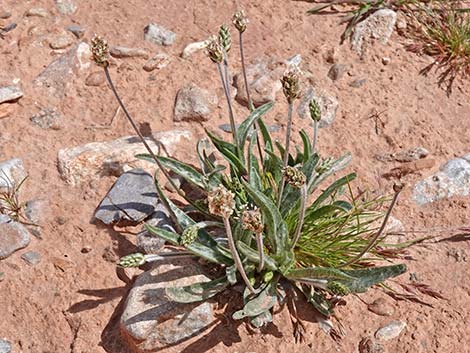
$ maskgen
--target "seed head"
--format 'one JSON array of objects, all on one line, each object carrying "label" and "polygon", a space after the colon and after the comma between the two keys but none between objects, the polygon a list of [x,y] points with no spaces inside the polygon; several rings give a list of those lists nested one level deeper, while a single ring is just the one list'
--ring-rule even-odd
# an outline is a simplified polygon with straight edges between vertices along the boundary
[{"label": "seed head", "polygon": [[180,244],[184,246],[186,246],[190,245],[196,240],[198,236],[198,232],[199,228],[196,226],[190,226],[184,230],[180,238]]},{"label": "seed head", "polygon": [[207,52],[207,54],[211,60],[215,63],[221,63],[223,59],[223,49],[220,43],[218,38],[215,36],[211,36],[208,41],[207,48],[206,46]]},{"label": "seed head", "polygon": [[281,80],[282,85],[284,94],[286,97],[289,103],[293,103],[293,101],[299,97],[300,93],[300,79],[301,71],[297,65],[291,65],[284,74]]},{"label": "seed head", "polygon": [[120,258],[118,262],[118,266],[126,268],[131,267],[137,267],[142,265],[146,262],[145,257],[146,256],[141,253],[135,253]]},{"label": "seed head", "polygon": [[339,282],[334,281],[327,283],[327,290],[333,294],[333,295],[344,296],[350,293],[350,289],[345,285]]},{"label": "seed head", "polygon": [[316,171],[318,174],[322,174],[330,169],[334,161],[334,159],[330,157],[329,158],[323,159],[320,164],[316,167]]},{"label": "seed head", "polygon": [[321,118],[321,111],[317,101],[315,99],[313,97],[309,104],[309,108],[310,114],[311,119],[316,122],[319,122]]},{"label": "seed head", "polygon": [[264,229],[264,225],[262,221],[262,217],[261,213],[259,209],[254,209],[256,210],[245,210],[242,214],[242,224],[244,229],[247,230],[251,231],[256,234],[260,234],[262,233]]},{"label": "seed head", "polygon": [[91,48],[93,59],[95,63],[101,66],[108,66],[109,47],[107,42],[102,37],[98,36],[94,36],[90,43],[92,44]]},{"label": "seed head", "polygon": [[230,51],[231,47],[231,37],[229,28],[226,24],[222,24],[220,28],[219,33],[219,40],[220,44],[227,54]]},{"label": "seed head", "polygon": [[241,33],[243,33],[246,29],[247,25],[249,22],[249,21],[245,15],[244,11],[242,10],[238,11],[233,15],[232,21],[237,30]]},{"label": "seed head", "polygon": [[228,218],[232,215],[234,207],[235,207],[234,194],[221,185],[209,192],[208,196],[208,200],[209,212],[215,215],[220,216],[224,218]]},{"label": "seed head", "polygon": [[287,183],[292,186],[296,188],[300,188],[301,187],[305,184],[306,180],[306,178],[305,174],[295,167],[289,166],[287,166],[287,167],[283,169],[284,177]]}]

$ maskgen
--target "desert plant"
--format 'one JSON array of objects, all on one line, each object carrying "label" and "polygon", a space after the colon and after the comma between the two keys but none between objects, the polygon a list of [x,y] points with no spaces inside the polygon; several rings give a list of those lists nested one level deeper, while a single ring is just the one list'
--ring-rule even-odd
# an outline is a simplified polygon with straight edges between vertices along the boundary
[{"label": "desert plant", "polygon": [[[228,53],[227,43],[231,43],[228,27],[222,27],[218,36],[212,38],[207,46],[208,57],[216,64],[227,101],[231,126],[232,140],[226,141],[206,129],[209,140],[224,160],[220,163],[215,163],[203,141],[199,141],[196,150],[200,166],[197,168],[176,159],[154,154],[146,144],[149,153],[138,157],[157,163],[167,177],[171,170],[200,191],[195,199],[175,188],[191,207],[191,212],[186,212],[168,197],[156,179],[156,187],[160,199],[169,210],[177,227],[177,233],[146,224],[148,231],[181,250],[150,255],[132,254],[121,259],[119,265],[125,267],[135,266],[169,257],[194,256],[204,259],[221,270],[222,276],[207,282],[181,287],[166,287],[166,295],[173,301],[187,303],[207,300],[235,284],[244,284],[244,307],[232,314],[234,319],[250,318],[252,325],[259,327],[272,320],[272,308],[279,302],[292,302],[299,293],[320,312],[327,317],[331,314],[338,297],[353,293],[364,292],[370,287],[406,272],[405,265],[376,266],[375,260],[387,260],[388,253],[380,250],[386,247],[384,233],[385,225],[400,191],[399,187],[379,229],[374,224],[384,216],[379,207],[385,202],[385,198],[369,198],[365,194],[354,197],[350,185],[357,175],[352,173],[338,179],[321,192],[320,189],[326,179],[346,167],[351,158],[348,153],[339,158],[321,158],[315,147],[321,114],[317,102],[311,101],[310,111],[314,129],[313,136],[301,130],[302,147],[292,152],[290,146],[294,104],[300,93],[301,81],[298,67],[289,67],[281,78],[284,95],[288,105],[288,126],[284,145],[273,140],[262,118],[273,108],[273,101],[256,108],[249,102],[251,113],[240,125],[236,125],[230,100],[228,74]],[[108,67],[106,42],[98,37],[91,42],[95,61],[104,68],[110,85],[134,128],[135,124],[125,108],[112,82]],[[239,13],[233,19],[241,38],[247,24],[246,18]],[[257,154],[254,147],[258,142],[260,147]]]},{"label": "desert plant", "polygon": [[0,190],[0,213],[8,216],[15,221],[20,222],[25,224],[29,224],[28,220],[24,215],[24,210],[25,204],[20,201],[19,194],[21,188],[27,177],[23,178],[16,186],[5,173],[0,173],[0,180],[3,180],[6,186]]}]

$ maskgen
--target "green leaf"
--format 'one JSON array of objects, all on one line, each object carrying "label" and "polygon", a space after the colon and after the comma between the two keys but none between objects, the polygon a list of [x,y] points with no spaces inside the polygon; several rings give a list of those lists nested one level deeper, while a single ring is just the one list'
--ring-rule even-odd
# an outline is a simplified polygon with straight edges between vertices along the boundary
[{"label": "green leaf", "polygon": [[324,4],[318,5],[312,8],[307,11],[308,14],[316,14],[321,11],[333,5],[331,3],[328,3]]},{"label": "green leaf", "polygon": [[333,310],[333,306],[332,305],[325,297],[322,293],[318,292],[312,287],[306,287],[303,291],[307,298],[307,301],[319,312],[323,315],[327,317],[328,317],[332,314]]},{"label": "green leaf", "polygon": [[308,268],[303,268],[293,269],[286,273],[286,277],[289,279],[294,280],[310,279],[315,280],[340,280],[338,279],[347,280],[353,280],[353,277],[337,269],[332,268],[320,267],[310,267]]},{"label": "green leaf", "polygon": [[273,152],[273,145],[271,137],[269,132],[267,128],[262,119],[259,119],[258,122],[258,126],[260,131],[263,138],[265,149],[267,151]]},{"label": "green leaf", "polygon": [[303,163],[306,163],[310,158],[312,154],[312,145],[309,137],[303,128],[300,132],[300,135],[302,139],[303,143]]},{"label": "green leaf", "polygon": [[346,154],[342,156],[332,163],[329,169],[320,175],[316,177],[311,179],[308,183],[308,193],[311,194],[319,184],[320,184],[327,178],[331,175],[345,168],[350,162],[352,158],[351,154],[350,153],[346,153]]},{"label": "green leaf", "polygon": [[[216,244],[214,247],[208,246],[203,244],[198,241],[194,241],[194,242],[186,246],[185,248],[197,256],[201,257],[211,262],[222,264],[231,265],[233,264],[233,260],[224,253],[223,254]],[[146,224],[145,226],[148,231],[152,234],[156,235],[175,245],[179,245],[180,234],[179,234]]]},{"label": "green leaf", "polygon": [[355,173],[351,173],[351,174],[345,176],[337,180],[328,187],[314,202],[310,207],[311,209],[315,209],[317,207],[330,196],[340,188],[354,180],[356,178],[356,174]]},{"label": "green leaf", "polygon": [[222,277],[208,282],[204,282],[196,283],[191,285],[179,287],[166,287],[165,292],[166,296],[171,300],[180,303],[192,303],[201,301],[206,300],[212,297],[226,289],[230,285],[226,277]]},{"label": "green leaf", "polygon": [[191,183],[199,187],[204,190],[206,190],[207,186],[203,175],[191,166],[187,164],[172,158],[160,156],[157,157],[160,162],[165,168],[169,169],[178,175],[182,177]]},{"label": "green leaf", "polygon": [[256,123],[258,119],[273,107],[274,102],[268,102],[251,112],[247,119],[243,121],[240,125],[238,129],[237,134],[238,145],[240,146],[240,150],[243,151],[245,142],[247,138],[249,131],[254,123]]},{"label": "green leaf", "polygon": [[249,175],[249,179],[250,185],[251,185],[256,189],[262,191],[262,184],[261,177],[260,175],[258,162],[256,158],[252,152],[252,149],[254,144],[255,138],[251,137],[250,142],[248,150],[248,159]]},{"label": "green leaf", "polygon": [[275,249],[275,253],[280,256],[283,252],[285,248],[287,239],[287,228],[278,209],[272,200],[261,192],[255,189],[245,181],[242,181],[249,195],[261,210],[263,214],[266,225],[266,231],[267,239]]},{"label": "green leaf", "polygon": [[238,175],[247,174],[246,170],[243,163],[237,155],[238,154],[236,146],[232,144],[220,139],[212,133],[206,129],[207,134],[216,148],[224,157],[231,166],[236,170]]},{"label": "green leaf", "polygon": [[228,281],[231,285],[235,285],[237,282],[237,278],[236,273],[237,275],[237,269],[236,265],[231,265],[233,266],[227,266],[225,270],[226,272],[226,276]]},{"label": "green leaf", "polygon": [[277,300],[276,290],[277,284],[277,278],[276,278],[266,285],[264,289],[253,298],[246,303],[242,310],[235,312],[232,316],[234,320],[239,320],[245,317],[256,317],[271,309],[275,304]]},{"label": "green leaf", "polygon": [[[240,241],[237,242],[237,247],[241,254],[245,256],[248,260],[257,264],[259,264],[260,261],[258,251],[254,250],[246,244]],[[278,269],[276,262],[276,261],[269,256],[265,254],[264,257],[264,267],[269,270],[274,271]]]},{"label": "green leaf", "polygon": [[271,312],[268,310],[255,317],[250,321],[253,326],[257,328],[259,328],[273,321],[273,318]]},{"label": "green leaf", "polygon": [[407,271],[406,265],[402,264],[387,266],[379,267],[375,267],[363,269],[349,270],[342,270],[342,272],[354,278],[349,280],[339,280],[337,281],[347,286],[351,292],[357,292],[355,293],[365,292],[368,288],[372,286],[380,283],[392,277],[395,277],[402,274]]}]

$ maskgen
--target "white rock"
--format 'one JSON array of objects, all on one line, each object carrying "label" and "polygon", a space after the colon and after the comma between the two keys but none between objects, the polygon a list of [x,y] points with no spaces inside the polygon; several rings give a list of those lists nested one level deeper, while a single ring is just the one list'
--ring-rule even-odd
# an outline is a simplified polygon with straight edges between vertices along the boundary
[{"label": "white rock", "polygon": [[176,38],[176,34],[160,25],[151,23],[144,28],[144,39],[155,44],[167,46],[171,45],[175,42]]},{"label": "white rock", "polygon": [[148,72],[150,72],[154,70],[160,70],[168,66],[171,60],[170,56],[166,54],[162,53],[160,53],[151,58],[144,64],[143,69]]},{"label": "white rock", "polygon": [[0,163],[0,191],[3,189],[11,188],[18,185],[24,180],[27,176],[23,163],[19,158],[14,158]]},{"label": "white rock", "polygon": [[217,105],[218,100],[216,95],[191,83],[189,86],[184,87],[178,91],[174,109],[174,121],[207,121]]},{"label": "white rock", "polygon": [[380,9],[355,26],[351,41],[351,48],[361,56],[364,52],[366,43],[372,40],[377,40],[383,44],[387,43],[394,29],[397,18],[397,15],[395,11],[388,9]]},{"label": "white rock", "polygon": [[193,54],[196,52],[206,48],[208,42],[207,40],[205,41],[194,42],[187,45],[184,49],[181,55],[182,58],[188,58]]},{"label": "white rock", "polygon": [[[155,164],[137,159],[135,155],[148,152],[136,136],[126,136],[113,141],[105,142],[95,142],[76,147],[68,148],[60,150],[58,154],[58,165],[59,171],[63,179],[69,184],[74,185],[97,178],[101,175],[112,175],[119,176],[126,171],[135,168],[142,168],[148,171],[156,171]],[[191,139],[191,132],[184,130],[174,130],[163,132],[155,133],[152,138],[146,138],[147,142],[152,150],[158,152],[158,147],[154,141],[159,141],[170,155],[174,153],[182,139]]]},{"label": "white rock", "polygon": [[386,341],[398,337],[401,333],[406,327],[406,323],[398,320],[391,322],[387,325],[383,327],[376,331],[375,336],[378,340]]}]

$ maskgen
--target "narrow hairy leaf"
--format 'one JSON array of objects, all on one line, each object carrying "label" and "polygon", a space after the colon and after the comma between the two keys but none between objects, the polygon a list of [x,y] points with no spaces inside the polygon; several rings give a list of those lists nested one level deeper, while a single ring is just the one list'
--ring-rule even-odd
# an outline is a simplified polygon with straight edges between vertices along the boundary
[{"label": "narrow hairy leaf", "polygon": [[164,167],[172,171],[185,179],[189,182],[199,187],[204,190],[207,188],[203,175],[191,166],[172,158],[160,156],[156,157]]},{"label": "narrow hairy leaf", "polygon": [[220,139],[212,133],[206,129],[206,132],[214,145],[218,151],[222,154],[229,164],[236,170],[238,174],[246,174],[246,170],[243,163],[237,155],[238,154],[236,146],[232,144]]},{"label": "narrow hairy leaf", "polygon": [[242,122],[239,127],[237,133],[237,138],[240,149],[242,152],[244,149],[245,141],[246,141],[249,131],[253,125],[263,115],[273,107],[274,102],[268,102],[251,112],[247,119]]},{"label": "narrow hairy leaf", "polygon": [[348,287],[350,291],[355,292],[365,292],[368,288],[372,286],[380,283],[390,278],[395,277],[406,272],[407,268],[404,264],[395,265],[380,267],[375,267],[363,269],[349,270],[343,270],[341,271],[355,279],[351,280],[343,280],[341,279],[337,281],[341,283]]},{"label": "narrow hairy leaf", "polygon": [[351,276],[342,271],[333,268],[317,267],[312,267],[306,268],[293,269],[286,273],[286,277],[292,280],[309,278],[317,280],[317,279],[330,280],[354,280],[354,277]]},{"label": "narrow hairy leaf", "polygon": [[165,293],[168,298],[173,301],[180,303],[191,303],[206,300],[212,297],[226,289],[230,285],[226,277],[221,277],[221,278],[206,282],[195,283],[191,285],[179,287],[169,287],[165,288]]},{"label": "narrow hairy leaf", "polygon": [[355,173],[351,173],[337,180],[333,183],[325,190],[323,192],[312,204],[309,208],[314,209],[317,207],[340,188],[354,180],[356,178],[356,174]]},{"label": "narrow hairy leaf", "polygon": [[[237,247],[241,254],[243,255],[249,260],[255,263],[255,264],[259,264],[260,261],[258,251],[254,250],[244,243],[240,241],[237,242]],[[265,254],[264,257],[264,268],[265,268],[272,271],[276,271],[278,268],[275,260]]]}]

